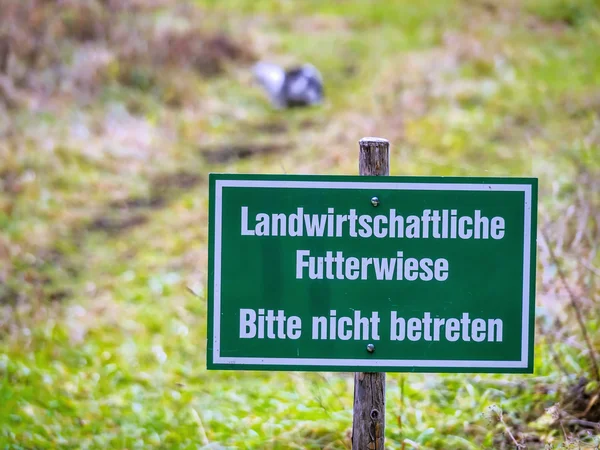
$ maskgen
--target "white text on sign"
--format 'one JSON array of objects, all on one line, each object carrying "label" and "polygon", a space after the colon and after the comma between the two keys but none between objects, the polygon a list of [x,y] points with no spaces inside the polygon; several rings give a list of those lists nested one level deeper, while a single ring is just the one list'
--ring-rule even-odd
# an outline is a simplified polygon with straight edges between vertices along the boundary
[{"label": "white text on sign", "polygon": [[[468,342],[503,342],[503,320],[497,319],[471,318],[467,312],[461,314],[460,318],[446,318],[436,317],[429,312],[425,312],[422,318],[405,318],[398,315],[397,311],[391,311],[389,322],[389,341]],[[316,340],[367,340],[380,341],[380,319],[378,312],[374,311],[368,316],[357,310],[350,316],[338,315],[336,310],[331,310],[328,316],[314,316],[311,320],[311,339]],[[252,309],[240,309],[239,335],[240,339],[299,339],[302,334],[302,319],[297,316],[287,316],[283,310],[261,309],[256,310]]]}]

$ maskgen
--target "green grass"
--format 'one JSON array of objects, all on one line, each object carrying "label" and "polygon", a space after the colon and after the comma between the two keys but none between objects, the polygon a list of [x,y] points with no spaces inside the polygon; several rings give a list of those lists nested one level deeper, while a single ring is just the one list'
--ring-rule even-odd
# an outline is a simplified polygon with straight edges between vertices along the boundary
[{"label": "green grass", "polygon": [[596,0],[527,0],[525,3],[528,10],[549,22],[561,22],[573,26],[579,26],[590,20],[597,20],[600,16],[600,3]]},{"label": "green grass", "polygon": [[[185,68],[142,68],[135,79],[123,84],[113,66],[87,104],[76,96],[56,95],[37,112],[23,108],[9,113],[14,132],[0,137],[0,449],[91,448],[239,448],[244,449],[347,448],[352,416],[353,375],[324,373],[207,372],[206,368],[207,174],[211,172],[355,174],[357,170],[357,140],[366,135],[378,135],[392,140],[391,174],[410,175],[536,176],[540,178],[540,222],[556,240],[557,253],[573,285],[597,302],[597,278],[577,264],[583,259],[598,267],[596,220],[592,214],[575,248],[566,245],[577,240],[578,218],[598,204],[600,83],[599,22],[594,1],[529,1],[522,7],[508,1],[487,8],[484,2],[416,2],[203,0],[193,3],[209,30],[218,25],[249,43],[262,58],[288,62],[310,60],[323,72],[328,100],[318,109],[273,113],[264,97],[249,80],[247,63],[232,63],[223,75],[205,78]],[[536,373],[532,376],[388,374],[386,444],[391,448],[451,449],[514,448],[507,429],[530,448],[567,448],[564,434],[546,411],[580,375],[591,378],[590,365],[567,307],[558,332],[552,322],[567,302],[552,262],[540,248]],[[201,154],[207,147],[277,143],[288,147],[280,153],[209,165]],[[586,323],[598,349],[598,311],[590,308]],[[569,428],[574,438],[598,445],[598,436],[585,436]],[[169,11],[145,16],[147,20],[163,20]],[[555,356],[567,372],[559,370]]]}]

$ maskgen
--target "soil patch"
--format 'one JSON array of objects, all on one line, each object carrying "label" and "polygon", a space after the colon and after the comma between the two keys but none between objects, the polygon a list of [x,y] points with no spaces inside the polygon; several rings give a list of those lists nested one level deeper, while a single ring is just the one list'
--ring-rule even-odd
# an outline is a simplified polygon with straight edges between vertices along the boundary
[{"label": "soil patch", "polygon": [[281,153],[292,148],[291,144],[253,144],[245,145],[237,144],[227,145],[228,144],[214,147],[202,148],[200,151],[207,162],[215,164],[224,163],[234,160],[245,159],[256,156]]}]

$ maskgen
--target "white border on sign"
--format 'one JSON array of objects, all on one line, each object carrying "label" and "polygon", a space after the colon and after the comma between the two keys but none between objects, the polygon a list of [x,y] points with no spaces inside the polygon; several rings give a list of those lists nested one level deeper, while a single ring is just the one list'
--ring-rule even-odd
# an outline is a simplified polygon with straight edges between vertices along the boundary
[{"label": "white border on sign", "polygon": [[[216,180],[215,187],[214,281],[213,290],[214,299],[213,320],[213,364],[248,365],[357,367],[434,367],[461,368],[528,368],[530,301],[530,271],[532,204],[532,185],[514,184],[423,183],[381,182],[343,182],[309,181],[253,180]],[[522,322],[521,360],[516,361],[422,360],[342,359],[318,358],[296,358],[220,357],[221,284],[222,192],[223,187],[268,188],[339,189],[420,190],[465,191],[503,191],[524,192],[524,239],[523,262]]]}]

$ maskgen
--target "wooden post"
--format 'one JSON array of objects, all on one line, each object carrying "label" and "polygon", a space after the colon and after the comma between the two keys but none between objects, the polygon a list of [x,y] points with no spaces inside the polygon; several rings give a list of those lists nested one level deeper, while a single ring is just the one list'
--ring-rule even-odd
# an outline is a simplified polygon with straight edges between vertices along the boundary
[{"label": "wooden post", "polygon": [[[386,377],[385,373],[355,373],[354,384],[353,424],[352,433],[352,450],[384,450],[385,416],[385,383]],[[359,140],[359,175],[389,176],[389,142],[385,139],[370,137]]]}]

